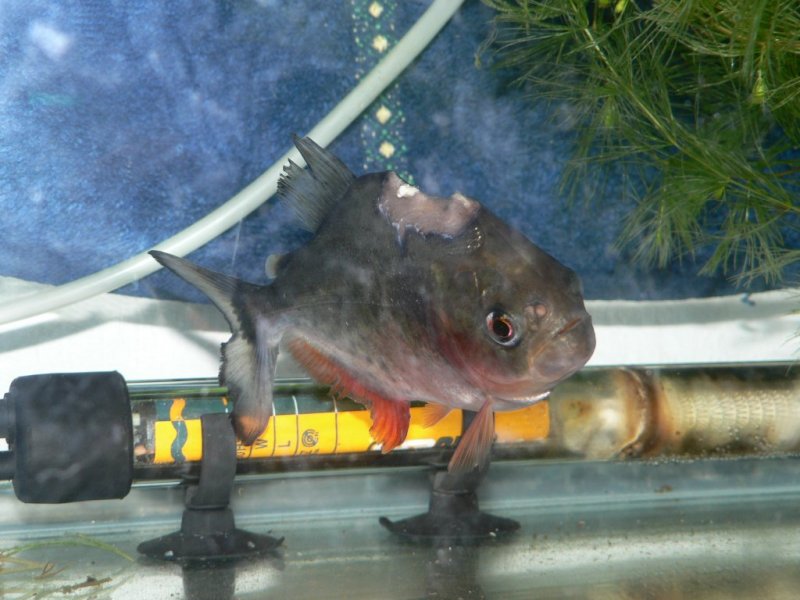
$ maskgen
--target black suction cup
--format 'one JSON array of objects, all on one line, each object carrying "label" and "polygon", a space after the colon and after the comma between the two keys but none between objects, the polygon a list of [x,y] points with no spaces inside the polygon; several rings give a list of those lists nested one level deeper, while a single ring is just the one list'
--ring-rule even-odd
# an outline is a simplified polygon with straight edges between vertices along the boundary
[{"label": "black suction cup", "polygon": [[236,528],[232,511],[228,506],[236,469],[236,442],[230,418],[223,413],[202,415],[203,454],[199,484],[188,486],[185,509],[180,530],[153,540],[141,543],[138,547],[139,552],[153,559],[186,562],[207,561],[225,561],[270,554],[282,543],[283,539],[253,533]]},{"label": "black suction cup", "polygon": [[232,511],[228,508],[211,511],[185,509],[180,530],[164,536],[138,544],[138,551],[148,557],[160,560],[184,562],[188,561],[207,562],[226,560],[234,560],[272,553],[284,540],[253,533],[236,528]]},{"label": "black suction cup", "polygon": [[496,516],[483,512],[479,508],[477,496],[475,490],[483,475],[476,472],[460,476],[442,471],[435,473],[428,512],[412,517],[396,521],[381,516],[380,522],[385,528],[407,541],[439,545],[446,544],[459,545],[476,544],[488,539],[500,539],[513,533],[519,529],[519,523],[511,519]]}]

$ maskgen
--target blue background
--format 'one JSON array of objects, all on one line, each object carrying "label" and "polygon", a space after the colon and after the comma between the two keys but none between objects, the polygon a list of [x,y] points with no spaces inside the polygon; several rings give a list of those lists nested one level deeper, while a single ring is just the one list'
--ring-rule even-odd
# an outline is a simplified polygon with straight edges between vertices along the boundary
[{"label": "blue background", "polygon": [[[0,8],[0,200],[3,216],[0,274],[56,284],[92,273],[149,248],[208,213],[254,179],[289,147],[291,133],[307,133],[355,84],[381,55],[370,46],[376,34],[394,42],[422,14],[428,2],[386,0],[379,19],[364,13],[368,1],[322,2],[259,0],[203,2],[94,0],[63,5],[42,0],[4,0]],[[457,190],[478,199],[582,276],[587,297],[640,299],[706,296],[736,291],[723,277],[696,277],[697,266],[688,260],[662,271],[639,268],[613,246],[631,204],[611,187],[608,194],[585,205],[567,206],[557,187],[575,135],[565,107],[546,107],[510,84],[511,75],[491,68],[489,55],[476,67],[476,52],[488,34],[492,11],[471,0],[383,98],[395,117],[384,128],[374,119],[375,106],[330,146],[357,174],[394,167],[428,192],[446,195]],[[303,236],[285,208],[272,201],[190,257],[205,266],[263,283],[265,257],[300,244]],[[163,271],[120,290],[129,294],[199,299]],[[392,141],[397,153],[387,160],[375,150],[384,139]]]}]

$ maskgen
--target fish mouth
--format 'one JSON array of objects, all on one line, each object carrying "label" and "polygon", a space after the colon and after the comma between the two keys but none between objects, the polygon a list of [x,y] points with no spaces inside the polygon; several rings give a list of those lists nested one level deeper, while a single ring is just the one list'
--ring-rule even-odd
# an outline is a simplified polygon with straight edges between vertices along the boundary
[{"label": "fish mouth", "polygon": [[546,391],[538,394],[507,397],[496,396],[492,398],[495,410],[513,410],[540,402],[546,399],[550,396],[551,390]]},{"label": "fish mouth", "polygon": [[532,404],[548,397],[553,386],[548,382],[543,382],[529,376],[512,380],[501,380],[483,375],[481,383],[483,388],[494,400],[511,405],[519,406]]},{"label": "fish mouth", "polygon": [[568,377],[584,366],[593,353],[596,345],[596,340],[591,317],[587,312],[569,320],[561,327],[529,359],[529,370],[538,380],[548,382],[551,387]]}]

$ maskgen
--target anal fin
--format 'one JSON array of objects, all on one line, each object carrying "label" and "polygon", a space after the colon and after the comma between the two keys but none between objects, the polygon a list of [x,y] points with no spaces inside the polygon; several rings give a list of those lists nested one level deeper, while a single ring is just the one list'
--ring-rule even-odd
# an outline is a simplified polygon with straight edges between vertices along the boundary
[{"label": "anal fin", "polygon": [[486,401],[477,414],[460,441],[448,465],[448,471],[452,473],[461,473],[470,471],[477,466],[480,470],[488,463],[492,444],[494,440],[494,421],[491,401]]}]

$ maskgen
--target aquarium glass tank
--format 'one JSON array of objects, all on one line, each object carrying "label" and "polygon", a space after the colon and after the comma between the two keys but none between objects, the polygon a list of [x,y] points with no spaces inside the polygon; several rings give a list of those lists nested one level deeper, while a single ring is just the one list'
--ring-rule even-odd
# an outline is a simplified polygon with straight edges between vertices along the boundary
[{"label": "aquarium glass tank", "polygon": [[327,3],[279,0],[61,3],[6,0],[0,10],[0,197],[5,228],[0,257],[0,596],[7,598],[795,598],[800,556],[800,11],[793,0],[604,0],[352,0]]}]

